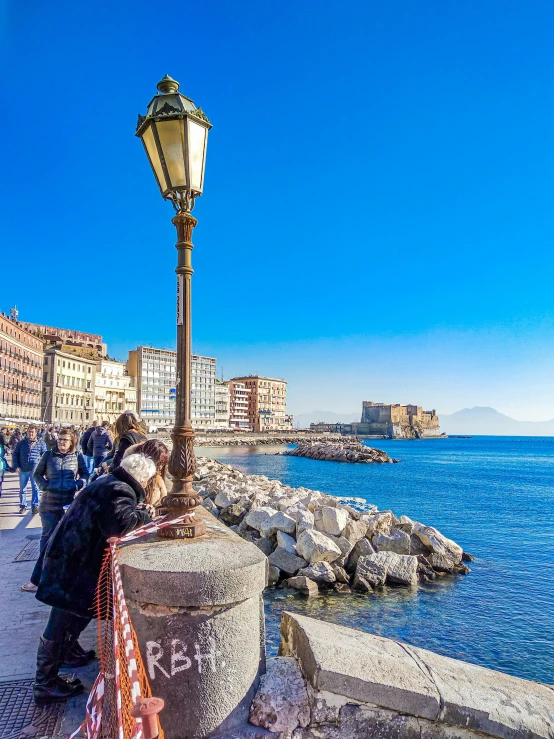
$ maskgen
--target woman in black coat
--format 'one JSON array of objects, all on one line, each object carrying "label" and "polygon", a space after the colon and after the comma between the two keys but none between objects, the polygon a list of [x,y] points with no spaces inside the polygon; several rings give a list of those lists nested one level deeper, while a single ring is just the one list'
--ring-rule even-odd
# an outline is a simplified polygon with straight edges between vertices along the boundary
[{"label": "woman in black coat", "polygon": [[[93,616],[93,601],[107,540],[111,536],[119,537],[152,520],[153,510],[146,502],[144,487],[156,473],[156,460],[144,454],[131,454],[110,474],[103,476],[83,490],[76,498],[60,522],[34,569],[31,580],[37,587],[36,599],[53,607],[38,649],[36,678],[33,689],[35,703],[42,704],[62,701],[83,691],[82,683],[69,683],[59,678],[58,671],[64,661],[68,648],[74,648],[78,638]],[[160,452],[168,453],[166,446],[159,442]]]}]

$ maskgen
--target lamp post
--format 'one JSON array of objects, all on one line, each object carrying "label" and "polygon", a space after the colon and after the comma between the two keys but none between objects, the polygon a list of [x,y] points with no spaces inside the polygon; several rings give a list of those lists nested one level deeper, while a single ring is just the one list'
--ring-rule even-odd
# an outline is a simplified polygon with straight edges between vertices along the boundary
[{"label": "lamp post", "polygon": [[[196,467],[194,448],[194,433],[191,420],[191,322],[192,232],[198,221],[191,214],[196,197],[202,194],[204,178],[207,138],[211,124],[201,109],[188,98],[178,92],[180,84],[167,75],[156,85],[159,92],[148,105],[146,116],[139,115],[136,134],[142,141],[162,195],[173,203],[176,213],[172,221],[177,231],[177,342],[176,413],[175,426],[172,433],[173,446],[168,469],[173,479],[172,489],[162,501],[162,512],[174,518],[193,511],[202,501],[191,485]],[[203,535],[207,528],[201,520],[187,525],[177,524],[161,530],[160,535],[170,538],[192,538]]]}]

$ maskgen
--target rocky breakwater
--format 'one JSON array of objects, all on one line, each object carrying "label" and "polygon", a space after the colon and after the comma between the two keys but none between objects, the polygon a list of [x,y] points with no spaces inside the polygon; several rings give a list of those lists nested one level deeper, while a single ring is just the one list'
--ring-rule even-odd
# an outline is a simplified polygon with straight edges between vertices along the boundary
[{"label": "rocky breakwater", "polygon": [[342,438],[340,434],[332,435],[309,435],[296,433],[294,434],[259,434],[215,435],[195,436],[194,445],[198,447],[205,446],[254,446],[269,445],[274,446],[283,445],[298,444],[304,441],[315,442],[328,442],[331,440],[338,440]]},{"label": "rocky breakwater", "polygon": [[[316,595],[322,590],[333,590],[339,593],[349,593],[352,589],[369,593],[386,585],[417,586],[420,581],[427,582],[444,575],[467,574],[470,570],[464,562],[473,558],[458,545],[435,529],[402,515],[399,519],[391,510],[380,511],[359,499],[341,499],[302,487],[292,488],[263,476],[247,475],[227,465],[205,458],[199,458],[193,487],[203,498],[203,505],[244,539],[255,544],[268,558],[270,586],[290,587],[309,595]],[[358,510],[363,505],[367,510]]]},{"label": "rocky breakwater", "polygon": [[362,445],[359,441],[318,441],[311,440],[300,442],[295,449],[282,452],[283,455],[309,458],[318,460],[361,463],[396,463],[400,460],[392,458],[384,451]]}]

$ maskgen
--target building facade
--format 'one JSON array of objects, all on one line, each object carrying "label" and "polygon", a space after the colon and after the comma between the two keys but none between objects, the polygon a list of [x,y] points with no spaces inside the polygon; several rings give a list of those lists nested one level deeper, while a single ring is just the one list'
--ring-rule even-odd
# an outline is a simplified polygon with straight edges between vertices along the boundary
[{"label": "building facade", "polygon": [[[18,325],[47,343],[51,343],[62,342],[63,344],[70,345],[87,347],[96,350],[100,356],[105,356],[107,352],[107,345],[102,342],[102,336],[70,329],[61,328],[27,322],[18,321]],[[17,316],[17,311],[15,308],[13,311]]]},{"label": "building facade", "polygon": [[232,380],[228,383],[230,398],[230,419],[229,424],[232,429],[244,431],[252,431],[249,421],[249,398],[251,394],[250,388],[247,388],[245,383],[239,380]]},{"label": "building facade", "polygon": [[286,380],[252,375],[243,377],[234,378],[231,382],[242,382],[250,392],[248,399],[248,419],[249,425],[254,432],[288,431],[293,429],[293,417],[286,414],[286,394],[287,384]]},{"label": "building facade", "polygon": [[0,418],[3,423],[17,423],[41,421],[41,401],[44,353],[42,341],[30,332],[21,327],[19,323],[0,313]]},{"label": "building facade", "polygon": [[[176,385],[176,351],[140,346],[129,352],[128,374],[134,378],[138,393],[138,412],[142,419],[151,427],[172,427],[175,421]],[[215,427],[215,403],[216,359],[193,354],[192,359],[191,397],[191,414],[193,427],[198,429]]]},{"label": "building facade", "polygon": [[43,417],[47,423],[65,426],[69,425],[86,426],[95,419],[94,402],[94,394],[97,359],[92,359],[86,356],[80,356],[77,349],[70,345],[53,345],[46,348],[44,359],[44,367],[42,401]]},{"label": "building facade", "polygon": [[227,383],[216,381],[215,390],[215,429],[230,429],[230,393],[229,386]]},{"label": "building facade", "polygon": [[99,422],[107,420],[112,424],[122,412],[127,411],[137,412],[137,388],[133,385],[133,380],[127,373],[126,363],[103,359],[96,366],[94,397],[94,407],[95,419]]}]

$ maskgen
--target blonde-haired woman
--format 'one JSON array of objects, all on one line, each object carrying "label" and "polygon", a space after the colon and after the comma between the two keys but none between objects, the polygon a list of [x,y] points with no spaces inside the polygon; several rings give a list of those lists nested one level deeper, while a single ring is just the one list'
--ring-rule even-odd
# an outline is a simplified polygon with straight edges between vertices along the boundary
[{"label": "blonde-haired woman", "polygon": [[145,427],[131,411],[124,411],[115,422],[115,441],[117,448],[110,465],[110,469],[114,469],[119,466],[127,451],[130,447],[143,442],[147,441],[146,431]]}]

